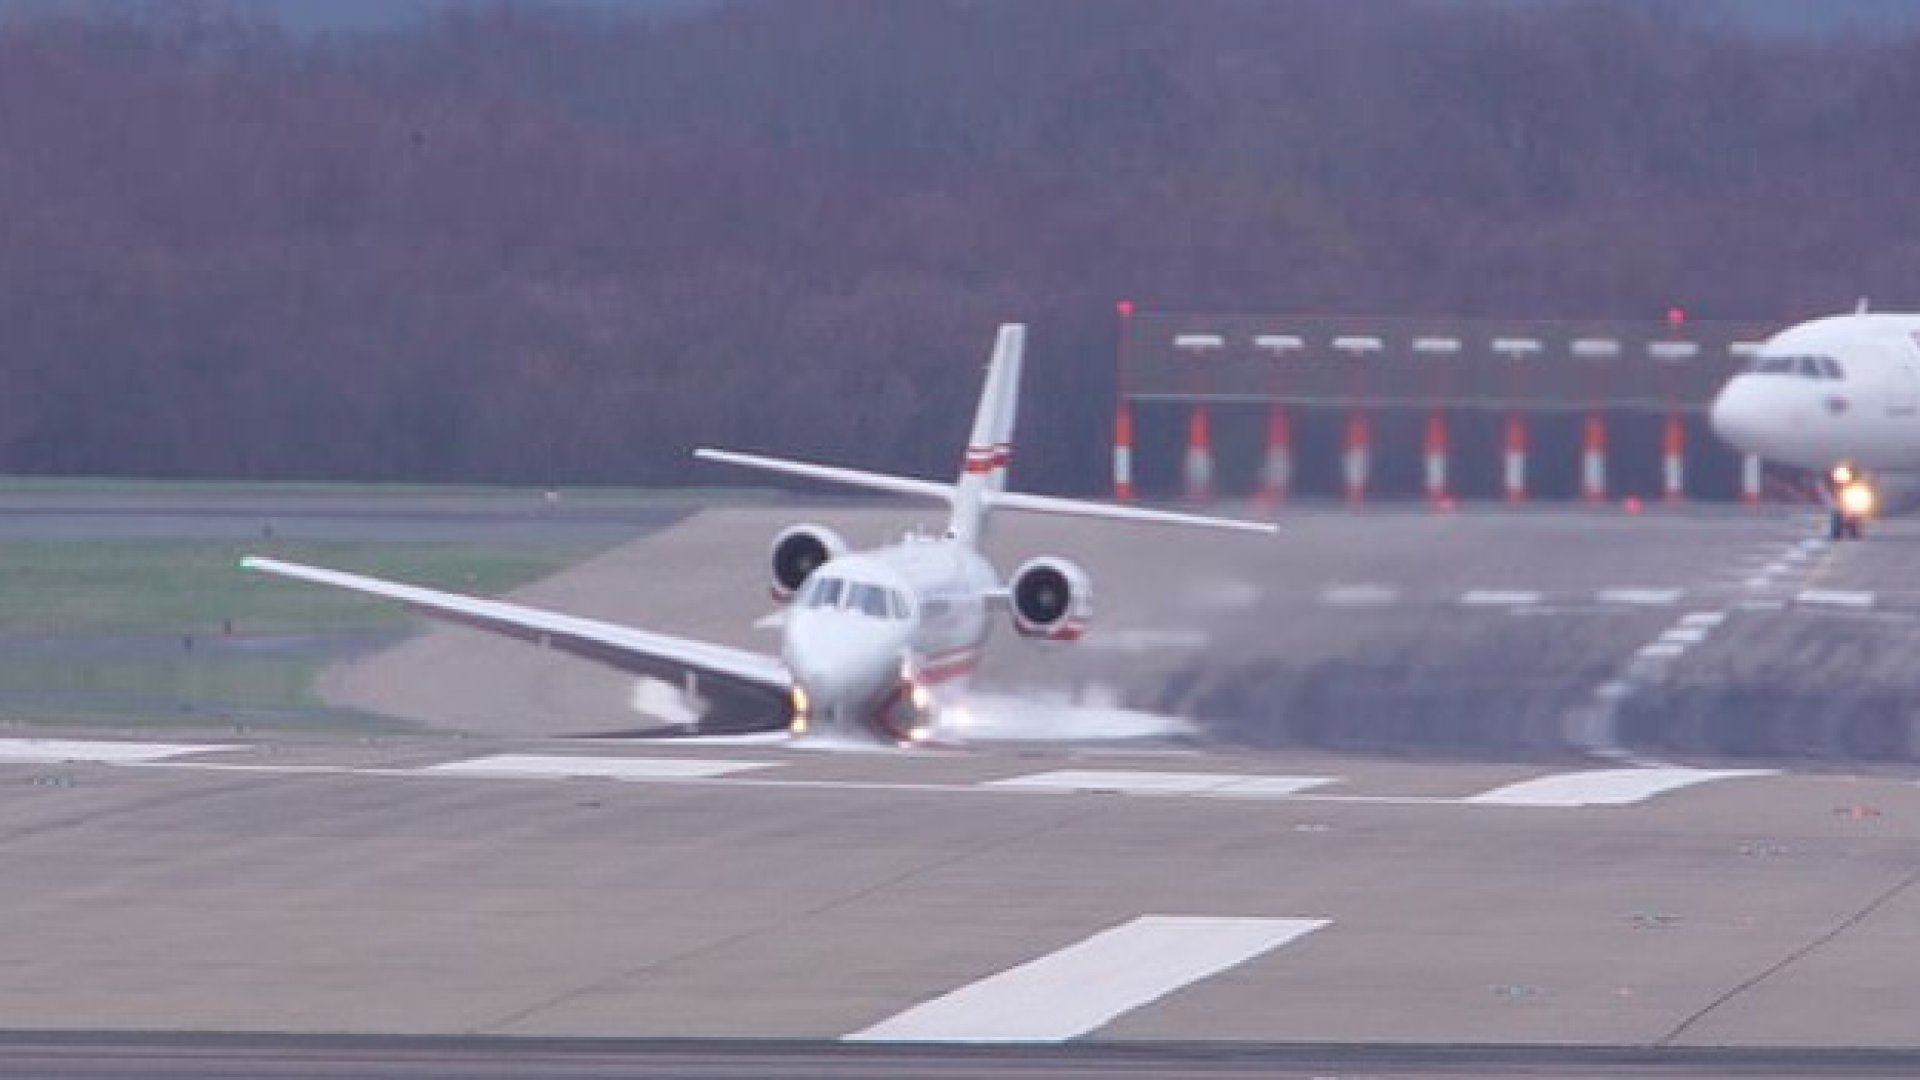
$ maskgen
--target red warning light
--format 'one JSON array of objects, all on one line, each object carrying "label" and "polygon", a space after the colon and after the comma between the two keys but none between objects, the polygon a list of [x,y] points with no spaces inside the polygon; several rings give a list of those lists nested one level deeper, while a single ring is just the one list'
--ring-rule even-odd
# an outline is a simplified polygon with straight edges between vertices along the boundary
[{"label": "red warning light", "polygon": [[1677,306],[1669,308],[1666,315],[1667,322],[1671,329],[1679,329],[1684,325],[1687,319],[1687,313],[1684,308]]},{"label": "red warning light", "polygon": [[1129,299],[1121,299],[1116,304],[1116,310],[1119,316],[1124,319],[1132,316],[1134,312],[1135,308],[1134,302]]}]

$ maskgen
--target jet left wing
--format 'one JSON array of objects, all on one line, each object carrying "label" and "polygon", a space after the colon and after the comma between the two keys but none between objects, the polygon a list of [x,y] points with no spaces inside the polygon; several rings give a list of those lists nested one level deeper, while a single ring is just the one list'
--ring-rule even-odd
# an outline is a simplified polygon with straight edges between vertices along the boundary
[{"label": "jet left wing", "polygon": [[700,729],[707,733],[785,728],[790,718],[791,675],[778,658],[721,645],[639,630],[603,621],[561,614],[507,602],[440,591],[334,570],[251,556],[241,559],[245,568],[398,601],[429,616],[538,644],[629,672],[652,677],[680,687],[705,704]]}]

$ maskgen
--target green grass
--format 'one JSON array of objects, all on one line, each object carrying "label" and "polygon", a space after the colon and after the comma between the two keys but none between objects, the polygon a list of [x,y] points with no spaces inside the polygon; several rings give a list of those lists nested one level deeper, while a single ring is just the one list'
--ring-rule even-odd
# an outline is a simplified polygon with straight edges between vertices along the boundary
[{"label": "green grass", "polygon": [[586,502],[598,505],[675,506],[761,503],[782,497],[779,489],[735,486],[650,488],[616,487],[566,487],[551,489],[530,486],[345,483],[314,483],[72,476],[0,475],[0,495],[98,496],[164,496],[194,494],[224,497],[291,496],[343,496],[403,499],[413,501],[482,496],[541,500],[552,490],[565,502]]},{"label": "green grass", "polygon": [[576,545],[498,547],[456,543],[375,542],[225,543],[213,540],[0,541],[0,716],[40,724],[223,727],[297,726],[362,731],[393,723],[325,707],[312,690],[318,672],[342,656],[390,642],[415,622],[398,604],[240,569],[242,554],[265,554],[460,591],[493,595],[568,566],[588,553]]},{"label": "green grass", "polygon": [[265,554],[400,579],[436,588],[493,594],[556,571],[585,553],[561,547],[506,549],[463,544],[377,542],[241,544],[212,541],[116,540],[0,542],[0,637],[179,635],[280,633],[321,628],[362,629],[400,626],[407,617],[397,605],[239,568],[243,554]]}]

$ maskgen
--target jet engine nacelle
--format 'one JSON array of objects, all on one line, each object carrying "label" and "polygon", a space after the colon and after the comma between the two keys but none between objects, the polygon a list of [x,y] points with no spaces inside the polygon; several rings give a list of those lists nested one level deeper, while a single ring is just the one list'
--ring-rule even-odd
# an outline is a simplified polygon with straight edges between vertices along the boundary
[{"label": "jet engine nacelle", "polygon": [[1016,570],[1009,582],[1010,608],[1015,629],[1023,637],[1065,641],[1077,639],[1084,633],[1091,618],[1091,582],[1085,571],[1070,561],[1054,555],[1028,560]]},{"label": "jet engine nacelle", "polygon": [[831,529],[816,524],[796,524],[783,530],[774,537],[771,550],[772,595],[776,601],[785,603],[814,571],[826,563],[845,554],[849,549],[845,540]]}]

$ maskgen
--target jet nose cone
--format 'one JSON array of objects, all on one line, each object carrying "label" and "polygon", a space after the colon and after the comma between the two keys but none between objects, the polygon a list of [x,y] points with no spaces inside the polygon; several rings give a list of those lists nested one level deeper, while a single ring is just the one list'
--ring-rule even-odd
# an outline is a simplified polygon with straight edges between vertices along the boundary
[{"label": "jet nose cone", "polygon": [[1713,430],[1724,440],[1743,451],[1755,452],[1757,442],[1761,439],[1764,422],[1763,410],[1759,395],[1747,376],[1740,375],[1734,377],[1715,398],[1710,406],[1709,419]]}]

